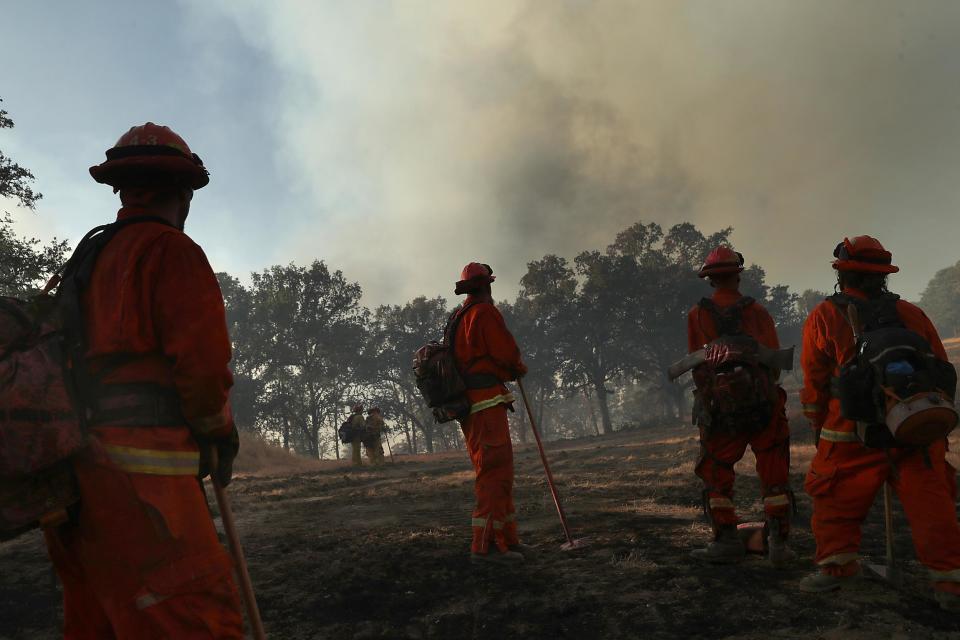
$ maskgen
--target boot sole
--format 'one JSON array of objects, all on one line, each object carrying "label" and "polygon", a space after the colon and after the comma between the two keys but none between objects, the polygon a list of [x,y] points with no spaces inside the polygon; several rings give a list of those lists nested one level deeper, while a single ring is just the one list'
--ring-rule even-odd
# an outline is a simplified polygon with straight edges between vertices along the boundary
[{"label": "boot sole", "polygon": [[824,589],[811,589],[800,586],[799,590],[803,593],[812,594],[818,594],[827,593],[844,590],[858,590],[864,588],[865,584],[863,580],[859,578],[841,582]]}]

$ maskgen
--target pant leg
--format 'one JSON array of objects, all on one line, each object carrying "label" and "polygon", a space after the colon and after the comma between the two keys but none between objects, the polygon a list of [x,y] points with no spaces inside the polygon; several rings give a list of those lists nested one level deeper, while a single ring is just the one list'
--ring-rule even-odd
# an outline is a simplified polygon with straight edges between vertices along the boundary
[{"label": "pant leg", "polygon": [[[232,576],[232,561],[218,540],[203,494],[195,477],[130,474],[113,467],[79,461],[76,466],[82,504],[78,519],[48,535],[48,548],[65,580],[65,597],[87,606],[94,600],[108,620],[112,635],[119,639],[188,638],[243,638],[243,625],[239,597]],[[74,605],[67,605],[65,625],[68,629],[82,628],[73,637],[111,637],[99,627],[92,636],[83,635],[102,621],[101,617],[79,619]],[[65,556],[81,569],[85,593],[72,589],[67,596],[66,585],[78,574],[62,568]]]},{"label": "pant leg", "polygon": [[63,587],[63,607],[64,611],[63,632],[65,640],[98,640],[116,638],[112,626],[96,595],[91,589],[76,551],[76,527],[68,526],[52,530],[45,530],[44,535],[49,555]]},{"label": "pant leg", "polygon": [[512,493],[514,476],[512,445],[510,440],[506,406],[499,405],[471,415],[463,422],[463,431],[476,474],[475,494],[476,502],[472,517],[473,538],[471,548],[473,553],[488,553],[492,542],[502,552],[518,542]]},{"label": "pant leg", "polygon": [[750,445],[756,457],[756,468],[761,484],[766,520],[778,522],[780,535],[786,539],[790,529],[791,495],[789,483],[790,459],[790,435],[785,410],[785,394],[781,391],[781,401],[769,426],[751,438]]},{"label": "pant leg", "polygon": [[362,442],[358,439],[356,439],[351,442],[352,466],[362,466]]},{"label": "pant leg", "polygon": [[705,509],[710,518],[715,534],[723,527],[736,526],[739,522],[733,501],[735,475],[734,466],[744,455],[748,441],[747,437],[742,434],[732,434],[724,433],[707,435],[701,429],[701,456],[695,468],[695,474],[703,480],[705,488]]},{"label": "pant leg", "polygon": [[372,436],[364,442],[364,446],[368,459],[372,465],[381,465],[384,459],[381,438],[378,434],[377,436]]},{"label": "pant leg", "polygon": [[889,471],[888,462],[883,451],[868,449],[858,443],[838,443],[821,440],[805,481],[805,490],[813,498],[813,513],[811,524],[817,547],[815,561],[824,573],[835,575],[848,575],[857,570],[861,537],[861,525]]},{"label": "pant leg", "polygon": [[928,568],[936,589],[960,594],[960,527],[957,520],[956,506],[949,489],[942,480],[946,476],[944,455],[945,451],[944,442],[929,446],[927,457],[917,452],[908,455],[897,462],[897,473],[891,481],[909,521],[914,545],[918,559]]}]

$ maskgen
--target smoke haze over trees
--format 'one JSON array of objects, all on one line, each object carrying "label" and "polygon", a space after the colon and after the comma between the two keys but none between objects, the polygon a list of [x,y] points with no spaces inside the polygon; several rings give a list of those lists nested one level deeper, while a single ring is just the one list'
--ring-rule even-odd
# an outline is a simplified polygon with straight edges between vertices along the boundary
[{"label": "smoke haze over trees", "polygon": [[[732,228],[705,234],[688,222],[665,229],[656,223],[637,222],[618,234],[607,247],[582,251],[572,259],[550,254],[528,264],[517,299],[498,303],[531,369],[525,380],[536,417],[549,438],[601,434],[654,421],[678,420],[687,415],[689,387],[668,382],[664,370],[686,352],[686,311],[711,290],[694,275],[708,252],[719,243],[728,243]],[[255,431],[284,446],[315,457],[341,457],[336,431],[354,402],[380,406],[393,429],[392,442],[402,451],[430,453],[463,445],[456,423],[436,425],[417,391],[411,365],[414,350],[439,336],[451,310],[444,299],[420,297],[401,305],[384,305],[371,310],[361,306],[361,286],[319,260],[306,267],[290,264],[254,273],[248,287],[229,274],[219,273],[235,348],[235,411],[240,428]],[[753,264],[744,272],[743,291],[767,305],[786,343],[797,342],[805,312],[800,297],[785,286],[769,284],[761,267]],[[530,435],[524,412],[512,415],[515,436],[524,442]]]}]

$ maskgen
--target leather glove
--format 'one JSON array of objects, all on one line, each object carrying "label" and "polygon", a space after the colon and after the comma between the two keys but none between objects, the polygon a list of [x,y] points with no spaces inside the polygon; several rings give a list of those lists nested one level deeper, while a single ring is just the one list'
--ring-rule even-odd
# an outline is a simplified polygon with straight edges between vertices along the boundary
[{"label": "leather glove", "polygon": [[728,359],[731,353],[730,345],[722,344],[709,344],[704,349],[705,363],[713,367],[717,367]]},{"label": "leather glove", "polygon": [[[228,436],[216,439],[198,438],[198,442],[200,449],[200,479],[210,476],[222,487],[228,486],[232,479],[233,464],[239,450],[239,436],[235,427]],[[212,469],[212,458],[216,458],[216,468]]]},{"label": "leather glove", "polygon": [[515,380],[519,379],[523,377],[528,373],[528,369],[526,365],[521,362],[518,368],[511,372],[513,377],[512,376],[511,380]]}]

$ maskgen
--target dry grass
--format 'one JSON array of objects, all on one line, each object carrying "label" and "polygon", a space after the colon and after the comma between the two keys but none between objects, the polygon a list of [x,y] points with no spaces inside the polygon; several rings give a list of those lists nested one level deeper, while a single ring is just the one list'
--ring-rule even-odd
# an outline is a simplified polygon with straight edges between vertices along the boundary
[{"label": "dry grass", "polygon": [[292,453],[281,448],[267,443],[257,436],[241,432],[241,441],[240,450],[234,465],[235,472],[239,475],[263,476],[270,475],[285,475],[298,472],[316,470],[324,467],[323,463]]}]

